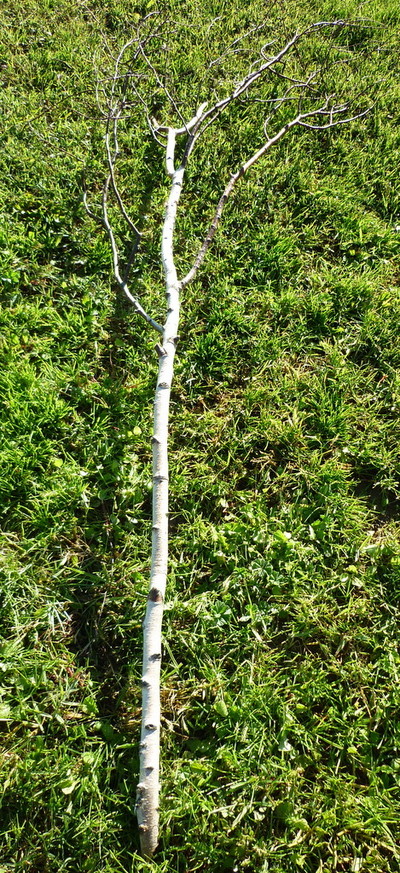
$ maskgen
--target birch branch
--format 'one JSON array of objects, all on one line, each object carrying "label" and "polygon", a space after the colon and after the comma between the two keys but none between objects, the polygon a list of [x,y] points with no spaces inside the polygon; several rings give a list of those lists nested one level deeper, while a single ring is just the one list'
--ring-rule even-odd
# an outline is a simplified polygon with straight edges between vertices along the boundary
[{"label": "birch branch", "polygon": [[161,629],[167,576],[168,554],[168,508],[169,486],[168,459],[168,430],[170,398],[179,321],[180,301],[180,287],[174,262],[173,239],[177,208],[181,192],[184,173],[184,167],[174,170],[174,159],[176,131],[169,129],[168,136],[166,170],[172,180],[162,228],[161,251],[167,301],[167,315],[163,331],[163,343],[157,346],[159,363],[154,405],[153,440],[153,498],[152,521],[152,551],[150,587],[143,627],[142,716],[140,751],[140,776],[137,792],[136,808],[142,853],[145,857],[151,857],[158,843],[159,799]]},{"label": "birch branch", "polygon": [[[245,93],[267,72],[274,69],[290,52],[299,42],[314,31],[325,28],[343,27],[348,26],[349,23],[341,19],[329,22],[325,21],[317,22],[301,31],[295,33],[282,49],[268,59],[255,70],[248,73],[236,86],[230,95],[217,102],[204,113],[198,130],[197,137],[203,134],[210,124],[212,124],[219,114]],[[203,128],[203,122],[208,120],[208,122]]]},{"label": "birch branch", "polygon": [[[111,249],[114,278],[119,287],[141,317],[161,335],[164,328],[147,313],[136,296],[131,293],[128,283],[129,274],[141,241],[141,234],[137,226],[131,219],[122,199],[116,179],[115,169],[120,150],[118,139],[118,123],[123,115],[125,104],[125,95],[129,73],[122,76],[123,82],[122,98],[119,103],[116,99],[116,84],[121,78],[120,69],[122,61],[127,50],[138,42],[138,38],[127,41],[120,51],[115,61],[114,72],[112,77],[104,140],[108,170],[108,174],[104,183],[102,192],[101,215],[94,213],[88,205],[86,189],[83,194],[83,202],[85,210],[90,217],[102,225],[108,237]],[[120,265],[120,257],[115,235],[109,216],[108,206],[110,186],[121,215],[134,237],[122,277]],[[140,51],[140,42],[134,57],[138,58]],[[113,151],[111,147],[110,136],[112,130]],[[151,17],[155,13],[149,13],[145,20]],[[98,88],[97,81],[96,92]]]},{"label": "birch branch", "polygon": [[[152,540],[150,584],[143,627],[142,712],[140,750],[140,777],[137,789],[136,807],[142,854],[151,858],[158,844],[159,806],[161,632],[168,567],[168,503],[169,493],[168,440],[170,400],[179,323],[181,289],[193,280],[207,253],[220,223],[224,208],[237,183],[274,146],[294,128],[302,127],[314,130],[326,130],[364,117],[373,106],[350,113],[349,102],[335,103],[334,95],[319,95],[314,82],[321,70],[314,70],[300,79],[280,68],[292,51],[296,51],[299,42],[317,30],[347,26],[347,21],[318,22],[294,34],[279,51],[269,58],[266,51],[274,42],[265,43],[259,52],[256,69],[251,65],[243,78],[235,84],[230,94],[210,105],[204,101],[188,122],[182,108],[152,61],[147,48],[162,31],[162,24],[141,35],[139,26],[137,36],[125,44],[115,60],[109,100],[104,141],[108,173],[103,188],[101,214],[97,215],[88,206],[85,193],[84,200],[88,214],[102,225],[109,239],[115,280],[137,311],[163,338],[156,346],[158,356],[158,372],[155,392],[152,446],[153,466]],[[281,97],[267,97],[270,115],[264,121],[262,143],[231,175],[219,199],[210,225],[190,270],[179,281],[174,256],[174,234],[178,207],[187,166],[199,139],[225,110],[245,97],[250,99],[257,84],[268,75],[275,81],[283,80]],[[118,131],[128,105],[128,88],[133,95],[157,144],[165,150],[165,169],[170,185],[161,231],[161,259],[165,285],[167,312],[162,326],[149,315],[128,288],[127,280],[142,237],[124,204],[117,178],[117,165],[120,149]],[[170,109],[179,119],[179,126],[160,122],[152,117],[149,92],[142,94],[142,84],[153,81],[157,95],[161,91]],[[109,204],[110,198],[133,241],[124,271],[121,267],[117,238],[110,216]],[[300,96],[292,116],[273,133],[268,134],[268,127],[283,105],[292,105],[293,92]],[[126,58],[133,48],[130,64],[139,66],[139,71],[126,70]],[[180,137],[182,144],[180,166],[176,166],[176,146]],[[313,102],[319,99],[319,105],[303,108],[304,96]],[[227,50],[235,52],[240,36]],[[156,13],[150,13],[143,21],[150,19]]]},{"label": "birch branch", "polygon": [[[294,127],[299,126],[314,130],[326,130],[340,125],[347,124],[364,117],[370,112],[372,107],[368,107],[349,117],[342,117],[343,113],[348,109],[348,105],[327,109],[327,100],[322,107],[305,113],[301,113],[285,124],[275,135],[270,138],[245,162],[239,168],[231,177],[224,190],[219,200],[208,231],[192,267],[181,281],[181,287],[188,285],[193,279],[202,263],[214,237],[220,222],[225,205],[239,179],[244,176],[247,171],[266,154],[269,149],[273,146]],[[305,119],[319,116],[328,116],[329,120],[324,124],[313,124]]]}]

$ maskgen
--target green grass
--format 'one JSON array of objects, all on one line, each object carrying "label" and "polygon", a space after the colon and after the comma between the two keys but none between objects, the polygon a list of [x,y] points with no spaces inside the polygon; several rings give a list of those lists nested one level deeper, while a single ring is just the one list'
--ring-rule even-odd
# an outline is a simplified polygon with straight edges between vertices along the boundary
[{"label": "green grass", "polygon": [[[267,873],[393,873],[400,869],[400,708],[398,634],[400,583],[400,369],[399,318],[400,201],[397,49],[399,16],[395,0],[376,0],[360,10],[386,27],[356,29],[348,47],[364,52],[348,69],[348,87],[384,80],[374,112],[364,122],[328,135],[303,131],[286,140],[236,190],[203,268],[184,297],[171,420],[171,565],[164,626],[161,842],[154,862],[140,860],[134,811],[140,716],[141,628],[149,571],[152,394],[157,364],[153,338],[111,286],[109,246],[82,208],[82,173],[95,203],[105,168],[92,69],[104,70],[150,4],[7,2],[0,15],[2,104],[0,195],[1,298],[0,329],[0,494],[0,676],[1,788],[0,873],[78,873],[191,873],[195,871]],[[263,2],[225,4],[208,1],[191,4],[190,28],[171,32],[167,71],[189,114],[210,92],[221,93],[248,64],[251,40],[240,54],[208,67],[235,35],[266,14]],[[257,111],[242,106],[202,146],[189,171],[178,222],[176,250],[181,272],[189,266],[215,201],[236,160],[252,147]],[[159,318],[164,304],[158,251],[160,218],[167,188],[157,149],[151,138],[133,124],[123,132],[122,184],[133,209],[146,212],[145,245],[135,267],[133,286]],[[299,3],[269,6],[272,32],[286,32],[305,19]],[[361,12],[351,0],[335,6],[321,0],[308,6],[309,20]],[[177,21],[187,14],[187,4],[165,3]],[[163,94],[153,92],[154,112],[163,113]]]}]

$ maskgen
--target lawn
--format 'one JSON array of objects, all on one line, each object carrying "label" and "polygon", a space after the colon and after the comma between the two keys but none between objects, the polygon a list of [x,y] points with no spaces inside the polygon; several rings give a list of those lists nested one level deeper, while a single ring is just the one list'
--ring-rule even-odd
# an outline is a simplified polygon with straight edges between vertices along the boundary
[{"label": "lawn", "polygon": [[[149,585],[152,405],[157,364],[154,337],[112,283],[110,250],[103,231],[85,214],[81,193],[86,185],[92,205],[98,203],[104,176],[102,92],[115,55],[153,3],[49,0],[6,0],[0,13],[1,142],[0,157],[0,421],[0,672],[1,794],[0,873],[299,873],[393,873],[400,870],[400,699],[399,608],[400,586],[400,150],[398,58],[400,11],[395,0],[319,2],[270,4],[267,27],[244,40],[241,53],[223,54],[234,38],[265,20],[266,2],[197,0],[189,7],[180,0],[162,3],[177,26],[169,25],[164,70],[189,117],[209,94],[223,94],[248,66],[255,44],[288,34],[303,23],[340,16],[368,18],[339,36],[350,63],[338,72],[340,86],[372,95],[375,107],[364,120],[331,132],[302,130],[283,140],[236,188],[204,265],[183,296],[181,333],[173,388],[170,445],[170,567],[163,639],[161,841],[153,862],[140,859],[135,810],[140,722],[141,625]],[[145,243],[134,266],[133,289],[160,319],[165,311],[158,239],[167,186],[160,149],[134,115],[122,132],[121,186],[134,215],[140,215]],[[176,252],[180,271],[188,269],[234,163],[251,149],[260,104],[240,106],[202,145],[191,169],[178,216]],[[165,94],[153,91],[154,113],[163,114]]]}]

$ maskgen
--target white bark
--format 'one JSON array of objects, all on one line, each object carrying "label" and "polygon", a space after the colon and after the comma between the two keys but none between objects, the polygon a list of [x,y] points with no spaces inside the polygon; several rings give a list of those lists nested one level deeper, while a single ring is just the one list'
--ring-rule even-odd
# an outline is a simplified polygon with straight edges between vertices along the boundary
[{"label": "white bark", "polygon": [[[166,171],[172,182],[166,208],[162,232],[162,260],[167,296],[167,316],[163,330],[163,343],[156,346],[159,356],[159,365],[154,407],[153,458],[153,511],[151,579],[143,628],[142,723],[140,750],[140,778],[137,790],[137,802],[136,806],[142,854],[146,857],[152,857],[158,843],[159,770],[160,748],[160,694],[161,634],[168,561],[168,428],[170,397],[176,344],[179,324],[180,289],[192,280],[206,253],[219,223],[223,209],[237,181],[257,162],[291,129],[298,126],[310,126],[315,119],[329,120],[318,127],[325,129],[353,119],[343,118],[346,105],[329,109],[329,98],[318,108],[296,115],[262,145],[230,178],[219,201],[211,226],[192,268],[182,281],[178,280],[173,251],[173,238],[177,209],[184,177],[185,165],[196,131],[196,127],[205,117],[204,104],[184,129],[167,128]],[[176,170],[174,161],[176,136],[189,130],[183,165]]]},{"label": "white bark", "polygon": [[[136,808],[143,856],[152,857],[158,842],[161,633],[168,563],[168,431],[170,398],[179,321],[180,292],[193,278],[202,263],[218,227],[225,205],[238,181],[256,163],[289,131],[297,127],[324,130],[362,117],[372,108],[361,109],[353,116],[348,116],[348,103],[335,103],[335,95],[319,97],[313,83],[320,71],[314,69],[305,81],[287,75],[281,63],[299,41],[317,29],[344,27],[347,23],[340,20],[331,22],[319,22],[294,35],[274,56],[267,57],[268,42],[261,50],[262,62],[254,69],[252,64],[247,75],[235,86],[232,92],[209,108],[205,102],[187,123],[145,50],[158,28],[142,37],[139,27],[137,37],[126,44],[117,57],[108,110],[105,143],[109,174],[104,182],[101,214],[96,216],[84,202],[89,215],[98,220],[107,232],[111,247],[115,279],[136,310],[163,338],[156,347],[159,357],[158,373],[154,405],[152,551],[150,586],[143,628],[142,717],[140,752],[140,778],[138,786]],[[142,105],[151,132],[157,143],[165,148],[166,171],[171,183],[162,229],[162,261],[166,287],[167,315],[163,327],[154,320],[128,288],[129,273],[140,242],[141,234],[126,210],[116,180],[116,161],[119,153],[118,126],[125,107],[125,85],[119,98],[116,85],[120,78],[120,66],[126,50],[135,45],[133,64],[141,58],[183,123],[179,128],[163,125],[150,117],[147,104],[140,94],[140,75],[132,84],[133,93]],[[247,94],[263,75],[286,82],[286,91],[279,97],[270,100],[270,114],[264,124],[264,142],[231,175],[222,193],[204,240],[189,272],[179,282],[174,262],[173,239],[176,216],[186,165],[198,140],[226,108]],[[128,228],[132,247],[125,268],[121,272],[118,245],[108,212],[108,199],[111,194]],[[297,110],[287,122],[271,135],[268,131],[281,106],[293,98],[297,99]],[[175,169],[175,145],[178,136],[186,137],[180,168]],[[304,98],[310,98],[309,108],[303,106]],[[150,18],[158,13],[149,13],[144,22]]]},{"label": "white bark", "polygon": [[159,355],[159,364],[154,406],[152,552],[150,587],[143,627],[142,719],[140,750],[140,778],[138,786],[136,807],[142,853],[149,858],[154,852],[158,842],[159,770],[160,744],[160,695],[161,631],[168,562],[168,493],[169,487],[168,464],[168,432],[169,410],[174,361],[179,322],[180,288],[173,258],[173,233],[177,208],[185,169],[173,170],[175,136],[172,130],[169,134],[169,148],[167,154],[167,172],[173,178],[166,209],[162,234],[162,260],[165,278],[168,310],[163,332],[163,344],[156,347]]}]

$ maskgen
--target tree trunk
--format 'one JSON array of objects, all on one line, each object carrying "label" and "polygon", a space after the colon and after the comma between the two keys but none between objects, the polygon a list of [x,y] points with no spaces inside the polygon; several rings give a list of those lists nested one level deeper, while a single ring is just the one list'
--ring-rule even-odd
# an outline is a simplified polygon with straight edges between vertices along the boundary
[{"label": "tree trunk", "polygon": [[160,743],[160,679],[161,657],[161,631],[168,563],[168,497],[169,487],[168,464],[168,429],[170,398],[179,321],[180,289],[173,258],[172,237],[183,177],[183,169],[172,173],[172,184],[164,219],[162,239],[162,258],[166,284],[167,316],[163,331],[163,344],[156,346],[159,357],[159,363],[154,405],[153,448],[153,499],[152,522],[152,553],[150,587],[143,627],[142,720],[140,751],[140,778],[137,790],[136,810],[138,820],[142,855],[149,857],[154,853],[158,842],[159,773]]}]

